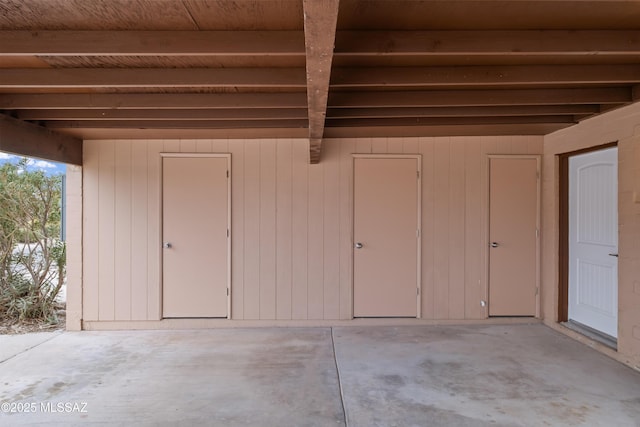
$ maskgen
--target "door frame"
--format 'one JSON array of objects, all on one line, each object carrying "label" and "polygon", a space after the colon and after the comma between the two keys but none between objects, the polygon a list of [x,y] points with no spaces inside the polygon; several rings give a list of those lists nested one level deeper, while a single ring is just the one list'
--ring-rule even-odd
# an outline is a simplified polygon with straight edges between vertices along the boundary
[{"label": "door frame", "polygon": [[536,290],[536,299],[535,318],[540,318],[541,306],[540,300],[541,278],[541,183],[542,179],[541,170],[541,155],[515,154],[487,154],[486,181],[486,211],[485,234],[485,280],[486,286],[484,290],[484,300],[486,303],[486,318],[489,318],[489,295],[491,283],[490,262],[490,251],[488,250],[490,243],[490,230],[491,208],[490,204],[491,180],[491,159],[536,159],[537,182],[536,199],[536,264],[535,268],[536,276],[535,280]]},{"label": "door frame", "polygon": [[417,281],[416,285],[417,289],[416,303],[417,307],[416,316],[417,320],[421,318],[422,288],[421,284],[422,282],[422,212],[422,154],[352,154],[352,158],[351,190],[352,195],[351,200],[351,217],[352,221],[351,234],[351,264],[352,268],[351,285],[351,318],[354,319],[354,310],[355,266],[354,253],[353,249],[355,244],[354,236],[355,224],[355,163],[356,159],[415,159],[417,164],[418,179],[417,180],[417,237],[416,241],[417,249],[417,260],[416,273]]},{"label": "door frame", "polygon": [[617,140],[609,143],[564,153],[557,154],[558,162],[558,228],[558,281],[557,322],[566,322],[569,320],[568,316],[569,294],[569,177],[569,159],[574,156],[603,150],[619,146]]},{"label": "door frame", "polygon": [[231,307],[232,309],[231,300],[232,291],[231,286],[232,282],[231,277],[231,242],[232,238],[231,209],[231,188],[232,172],[231,153],[179,153],[161,152],[159,158],[159,178],[160,182],[159,185],[160,191],[159,200],[160,226],[158,231],[160,240],[160,245],[158,249],[160,258],[160,286],[159,311],[161,314],[161,319],[163,319],[164,263],[162,247],[164,223],[163,199],[164,195],[163,180],[164,176],[163,165],[163,158],[226,158],[228,175],[227,184],[227,282],[227,320],[232,318]]}]

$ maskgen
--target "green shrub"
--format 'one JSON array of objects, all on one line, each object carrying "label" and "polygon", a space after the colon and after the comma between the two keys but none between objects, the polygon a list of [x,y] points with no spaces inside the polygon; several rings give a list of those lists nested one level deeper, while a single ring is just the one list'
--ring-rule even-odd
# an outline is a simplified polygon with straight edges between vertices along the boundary
[{"label": "green shrub", "polygon": [[0,318],[12,318],[20,321],[28,319],[38,319],[53,323],[57,322],[55,313],[56,299],[64,282],[66,265],[66,252],[65,243],[60,241],[61,203],[62,183],[61,176],[46,176],[42,171],[26,171],[27,160],[23,159],[19,164],[6,163],[0,167]]}]

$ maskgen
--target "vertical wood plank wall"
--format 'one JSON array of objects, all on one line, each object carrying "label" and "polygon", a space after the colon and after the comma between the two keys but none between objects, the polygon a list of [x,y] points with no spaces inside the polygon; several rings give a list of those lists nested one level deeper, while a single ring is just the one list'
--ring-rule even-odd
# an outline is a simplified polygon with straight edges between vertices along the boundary
[{"label": "vertical wood plank wall", "polygon": [[232,156],[232,319],[350,319],[352,310],[352,153],[421,154],[423,163],[422,317],[428,319],[483,319],[487,313],[480,303],[486,296],[487,154],[542,154],[543,137],[500,137],[335,139],[323,142],[323,159],[319,165],[308,165],[308,146],[305,140],[115,140],[84,141],[83,319],[87,321],[160,320],[160,152],[230,152]]}]

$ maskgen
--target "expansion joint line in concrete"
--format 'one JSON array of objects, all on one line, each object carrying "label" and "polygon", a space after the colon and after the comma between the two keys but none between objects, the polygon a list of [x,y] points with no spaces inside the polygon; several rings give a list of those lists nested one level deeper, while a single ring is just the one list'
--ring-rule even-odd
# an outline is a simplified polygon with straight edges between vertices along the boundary
[{"label": "expansion joint line in concrete", "polygon": [[344,423],[346,427],[350,426],[347,419],[347,413],[345,407],[343,390],[339,367],[336,354],[336,350],[334,337],[333,332],[333,327],[330,328],[334,363],[335,365],[338,383],[341,401],[341,403],[344,419]]},{"label": "expansion joint line in concrete", "polygon": [[6,359],[0,360],[0,364],[1,364],[8,361],[37,347],[45,343],[50,341],[55,338],[56,338],[62,334],[60,333],[56,333],[51,337],[37,344],[32,346],[25,349],[24,350],[12,355]]}]

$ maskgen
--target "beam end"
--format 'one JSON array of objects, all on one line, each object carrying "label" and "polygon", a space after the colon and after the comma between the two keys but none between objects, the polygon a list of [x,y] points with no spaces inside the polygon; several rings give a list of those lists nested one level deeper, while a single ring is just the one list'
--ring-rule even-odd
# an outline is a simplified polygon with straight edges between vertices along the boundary
[{"label": "beam end", "polygon": [[310,164],[319,164],[321,156],[322,138],[309,138],[309,142]]},{"label": "beam end", "polygon": [[81,166],[83,161],[82,140],[77,138],[61,134],[41,126],[19,120],[6,115],[0,114],[0,150],[19,155],[38,158]]}]

